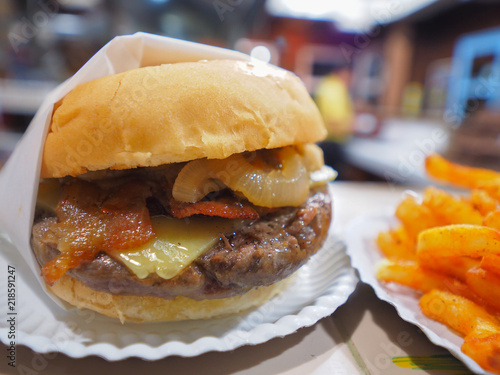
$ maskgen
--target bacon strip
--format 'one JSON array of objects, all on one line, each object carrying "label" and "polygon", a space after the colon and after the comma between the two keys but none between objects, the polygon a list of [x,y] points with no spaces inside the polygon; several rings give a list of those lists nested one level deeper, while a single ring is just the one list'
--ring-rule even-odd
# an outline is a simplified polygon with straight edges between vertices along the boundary
[{"label": "bacon strip", "polygon": [[151,240],[155,235],[146,205],[146,199],[151,193],[150,188],[145,184],[133,182],[122,185],[111,194],[112,198],[106,198],[104,192],[96,185],[88,182],[75,180],[66,184],[63,188],[62,198],[56,208],[56,212],[59,220],[55,230],[58,234],[58,249],[62,253],[44,265],[42,269],[42,274],[47,282],[51,285],[61,277],[68,270],[93,259],[100,250],[110,252],[123,250],[140,246]]},{"label": "bacon strip", "polygon": [[90,248],[82,251],[78,249],[72,252],[62,253],[45,264],[42,268],[42,275],[48,284],[52,285],[70,269],[75,267],[84,262],[89,262],[94,259],[98,252],[98,248]]},{"label": "bacon strip", "polygon": [[149,212],[146,205],[146,199],[152,194],[148,185],[134,182],[121,186],[112,196],[112,197],[104,202],[101,209],[102,214],[105,215],[106,225],[106,237],[101,246],[103,250],[109,251],[124,250],[138,247],[150,241],[155,235],[150,218]]},{"label": "bacon strip", "polygon": [[247,201],[241,201],[233,197],[225,197],[214,201],[200,201],[193,203],[185,203],[172,199],[170,202],[170,213],[177,218],[183,218],[198,214],[209,216],[215,216],[232,219],[258,219],[260,214],[254,209],[252,204]]}]

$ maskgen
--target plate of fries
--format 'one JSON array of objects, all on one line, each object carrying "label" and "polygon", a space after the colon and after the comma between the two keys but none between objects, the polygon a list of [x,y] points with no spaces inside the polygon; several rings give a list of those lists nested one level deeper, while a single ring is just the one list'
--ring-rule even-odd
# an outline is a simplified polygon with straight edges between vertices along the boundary
[{"label": "plate of fries", "polygon": [[476,373],[500,373],[500,172],[463,166],[450,162],[435,153],[426,159],[426,170],[433,178],[467,190],[459,194],[453,193],[430,186],[421,195],[406,192],[395,209],[361,217],[352,222],[346,230],[345,239],[353,266],[358,269],[362,281],[372,286],[378,297],[394,305],[402,318],[420,327],[433,343],[446,348]]}]

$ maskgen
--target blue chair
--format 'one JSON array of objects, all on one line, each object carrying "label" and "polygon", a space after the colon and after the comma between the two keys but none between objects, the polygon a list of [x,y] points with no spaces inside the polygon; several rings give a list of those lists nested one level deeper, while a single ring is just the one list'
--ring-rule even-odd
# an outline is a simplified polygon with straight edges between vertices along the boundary
[{"label": "blue chair", "polygon": [[[449,80],[445,116],[445,120],[450,121],[458,125],[464,118],[470,110],[476,109],[480,102],[484,102],[487,109],[500,110],[500,27],[466,35],[457,41],[454,49]],[[482,74],[474,74],[474,61],[479,58],[492,58],[488,62],[488,66],[483,68]]]}]

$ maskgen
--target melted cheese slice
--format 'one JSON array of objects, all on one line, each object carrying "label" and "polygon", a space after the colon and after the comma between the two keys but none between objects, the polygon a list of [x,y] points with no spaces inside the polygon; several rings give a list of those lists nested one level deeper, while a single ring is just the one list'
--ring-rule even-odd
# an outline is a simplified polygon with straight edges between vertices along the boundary
[{"label": "melted cheese slice", "polygon": [[38,191],[37,202],[37,206],[50,211],[54,211],[57,205],[60,198],[61,191],[59,181],[52,179],[40,182]]},{"label": "melted cheese slice", "polygon": [[183,219],[179,219],[163,216],[152,217],[152,222],[157,238],[136,249],[120,252],[117,257],[125,265],[141,280],[154,272],[162,278],[169,279],[177,275],[186,267],[216,243],[219,239],[221,233],[230,233],[240,221],[236,220],[210,217],[194,217]]}]

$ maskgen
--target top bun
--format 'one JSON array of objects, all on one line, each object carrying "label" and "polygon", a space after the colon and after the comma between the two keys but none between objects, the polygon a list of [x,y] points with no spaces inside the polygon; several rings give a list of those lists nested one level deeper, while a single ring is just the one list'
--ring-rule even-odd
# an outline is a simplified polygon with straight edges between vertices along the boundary
[{"label": "top bun", "polygon": [[41,174],[43,178],[74,176],[90,171],[108,169],[125,169],[188,161],[199,158],[222,159],[233,154],[265,148],[272,148],[301,143],[313,143],[325,138],[326,132],[320,113],[299,78],[290,72],[267,64],[228,60],[203,61],[170,64],[140,68],[101,78],[79,85],[56,105],[44,149]]}]

